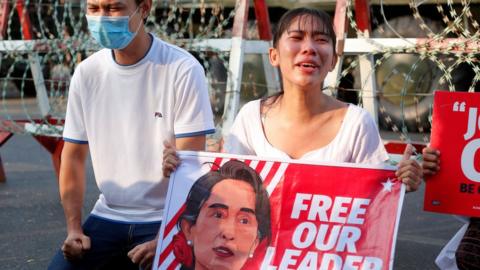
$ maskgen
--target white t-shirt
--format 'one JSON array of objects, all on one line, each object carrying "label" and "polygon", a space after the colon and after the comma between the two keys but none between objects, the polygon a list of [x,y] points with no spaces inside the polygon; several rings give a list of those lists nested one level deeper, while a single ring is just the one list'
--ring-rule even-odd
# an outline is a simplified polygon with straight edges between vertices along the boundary
[{"label": "white t-shirt", "polygon": [[[372,164],[380,164],[388,160],[388,156],[381,139],[374,121],[368,113],[360,107],[350,104],[340,128],[335,138],[327,145],[319,149],[308,152],[303,155],[300,160],[312,161],[361,163]],[[291,159],[287,154],[271,145],[266,138],[263,129],[263,125],[261,121],[260,100],[255,100],[244,105],[238,114],[225,140],[224,148],[225,152],[235,154],[253,155],[274,158]]]},{"label": "white t-shirt", "polygon": [[164,42],[154,37],[152,44],[146,56],[134,65],[118,65],[113,58],[111,49],[103,49],[84,60],[76,69],[70,85],[66,118],[63,136],[65,141],[76,143],[88,143],[92,160],[96,181],[101,194],[91,214],[112,220],[128,222],[152,222],[161,220],[168,183],[162,176],[163,140],[173,141],[175,138],[214,133],[213,115],[211,110],[203,68],[194,57],[184,50]]}]

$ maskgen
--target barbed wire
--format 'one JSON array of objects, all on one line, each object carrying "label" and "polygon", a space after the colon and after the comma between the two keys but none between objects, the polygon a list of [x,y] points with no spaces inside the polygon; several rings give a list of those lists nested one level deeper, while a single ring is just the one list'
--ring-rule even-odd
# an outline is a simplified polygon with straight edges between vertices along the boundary
[{"label": "barbed wire", "polygon": [[[406,122],[406,109],[418,109],[421,105],[424,109],[427,105],[429,109],[422,113],[415,113],[414,118],[410,116],[410,122],[416,124],[413,131],[422,133],[424,142],[429,142],[428,132],[431,124],[432,98],[433,90],[442,90],[457,91],[452,74],[463,64],[467,64],[475,74],[467,91],[473,92],[478,85],[479,77],[478,54],[480,53],[478,23],[472,14],[469,1],[461,0],[461,14],[457,13],[453,2],[449,0],[447,3],[449,18],[444,11],[444,7],[437,1],[436,6],[441,16],[444,27],[441,31],[436,33],[431,27],[428,20],[421,15],[418,7],[426,2],[410,1],[409,6],[415,23],[424,34],[423,42],[418,32],[413,36],[406,36],[397,32],[390,23],[384,8],[383,0],[381,4],[380,11],[384,26],[388,28],[397,37],[406,41],[411,45],[406,47],[386,48],[376,42],[359,29],[354,19],[354,11],[352,1],[347,2],[347,15],[350,26],[359,38],[365,39],[380,50],[365,54],[375,58],[374,66],[367,78],[374,77],[377,87],[381,88],[385,83],[379,81],[378,73],[392,57],[408,54],[416,57],[409,62],[410,66],[405,70],[398,70],[399,67],[405,67],[403,63],[398,63],[398,67],[394,66],[389,72],[393,74],[403,74],[404,78],[401,84],[394,89],[399,93],[400,100],[397,104],[402,116],[401,119],[392,120],[392,112],[385,107],[385,102],[380,102],[387,98],[382,90],[377,91],[378,95],[374,97],[379,100],[379,111],[382,122],[395,132],[399,133],[399,138],[406,141],[410,141],[408,126]],[[434,76],[431,83],[436,80],[432,86],[437,85],[436,89],[430,88],[428,94],[418,93],[416,87],[414,94],[409,93],[408,89],[414,82],[425,80],[425,78],[413,78],[423,63],[432,66],[440,76]],[[341,73],[343,78],[358,68],[358,59],[354,59]],[[359,98],[361,100],[363,93],[372,91],[365,80],[358,86]],[[466,18],[475,30],[472,34],[464,25]],[[456,43],[448,42],[449,38],[459,38]],[[417,38],[417,42],[413,43],[406,38]],[[427,104],[419,105],[422,100],[427,100]],[[428,117],[428,126],[422,119]],[[441,85],[445,85],[447,89],[440,89]],[[413,99],[411,104],[407,105],[409,99]]]},{"label": "barbed wire", "polygon": [[[362,105],[363,99],[377,99],[381,125],[398,134],[400,139],[409,141],[413,132],[422,134],[422,141],[428,142],[431,117],[433,91],[441,89],[452,91],[462,90],[472,92],[479,88],[480,70],[478,57],[480,53],[480,27],[469,0],[461,0],[459,4],[449,0],[445,3],[438,1],[409,1],[410,14],[403,14],[408,20],[391,16],[384,0],[380,2],[377,28],[369,35],[359,30],[354,18],[355,10],[351,0],[347,4],[347,18],[351,29],[355,36],[364,40],[377,49],[361,55],[373,60],[372,69],[361,77],[359,72],[360,60],[355,56],[347,56],[332,93],[345,93],[356,97],[351,102]],[[0,123],[0,129],[21,133],[26,132],[18,120],[39,124],[36,132],[60,135],[64,117],[70,77],[77,64],[100,48],[89,37],[84,16],[86,10],[85,1],[35,0],[20,1],[14,0],[1,2],[9,6],[6,27],[0,42],[26,40],[28,32],[32,34],[33,43],[19,43],[1,52],[0,86],[2,90],[2,103],[0,113],[4,121]],[[222,1],[206,2],[202,0],[187,2],[160,0],[154,2],[145,24],[148,30],[166,41],[180,46],[193,53],[205,68],[213,109],[217,116],[223,114],[228,74],[229,52],[209,47],[198,47],[198,41],[219,38],[229,38],[236,7],[226,7]],[[242,102],[261,97],[272,92],[266,82],[260,58],[252,57],[244,70],[241,94]],[[36,103],[36,82],[32,75],[32,58],[38,59],[46,88],[51,111],[43,116]],[[409,46],[386,47],[374,37],[394,37],[402,39]],[[460,89],[456,76],[468,71],[471,76],[470,83],[466,89]],[[435,21],[428,17],[422,16],[421,11],[424,5],[435,8],[440,19]],[[405,35],[402,25],[406,20],[417,27],[413,36]],[[374,81],[377,90],[371,89],[370,80]],[[21,14],[17,13],[19,4],[24,8]],[[27,18],[31,27],[26,27]],[[256,24],[249,24],[251,30]],[[417,38],[413,43],[410,38]]]}]

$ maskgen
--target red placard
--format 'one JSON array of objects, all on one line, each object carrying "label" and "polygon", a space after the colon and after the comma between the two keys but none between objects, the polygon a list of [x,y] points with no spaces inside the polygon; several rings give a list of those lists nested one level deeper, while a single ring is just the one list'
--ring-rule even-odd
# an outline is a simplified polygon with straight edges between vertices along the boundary
[{"label": "red placard", "polygon": [[[289,161],[263,160],[256,157],[206,153],[184,152],[180,154],[182,164],[170,179],[164,218],[160,232],[154,269],[180,269],[181,263],[199,259],[202,250],[209,254],[206,260],[218,263],[234,260],[233,256],[239,254],[234,243],[229,244],[215,237],[220,237],[227,221],[218,221],[218,226],[214,224],[201,232],[203,238],[209,239],[207,235],[213,235],[209,241],[194,241],[187,243],[183,238],[190,233],[181,233],[177,221],[186,208],[186,198],[198,178],[213,168],[217,168],[231,159],[242,161],[256,171],[262,178],[264,187],[269,196],[270,212],[271,230],[271,242],[262,241],[252,249],[252,256],[240,258],[242,267],[238,268],[228,265],[227,269],[392,269],[396,235],[403,199],[404,185],[397,181],[394,173],[395,167],[379,166],[372,167],[349,164],[305,164]],[[199,214],[195,226],[200,230],[202,214]],[[228,252],[223,248],[220,253],[217,245],[231,248]],[[206,202],[211,199],[205,199],[202,208],[210,209]],[[238,193],[223,192],[228,197]],[[236,239],[236,235],[232,233],[228,238]]]},{"label": "red placard", "polygon": [[470,216],[480,217],[480,93],[436,91],[434,99],[431,140],[431,147],[435,148],[440,150],[440,172],[426,180],[426,187],[424,209],[429,211]]}]

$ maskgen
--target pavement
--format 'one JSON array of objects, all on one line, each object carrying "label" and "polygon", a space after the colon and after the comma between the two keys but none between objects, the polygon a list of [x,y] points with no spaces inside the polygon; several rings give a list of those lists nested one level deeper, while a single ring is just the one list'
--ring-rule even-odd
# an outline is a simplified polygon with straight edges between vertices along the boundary
[{"label": "pavement", "polygon": [[[4,183],[0,183],[0,269],[10,270],[17,269],[46,269],[51,258],[58,249],[66,236],[64,215],[60,201],[56,177],[49,153],[29,135],[14,135],[7,143],[0,148],[0,152],[8,180]],[[87,189],[85,200],[84,213],[88,213],[93,206],[99,193],[94,180],[91,164],[87,164]]]},{"label": "pavement", "polygon": [[[60,246],[66,235],[63,211],[60,202],[56,177],[52,164],[49,153],[29,135],[15,135],[6,144],[1,147],[0,151],[7,177],[7,181],[0,184],[0,269],[46,269],[52,256]],[[433,263],[436,256],[449,239],[460,228],[461,223],[451,216],[426,212],[422,211],[424,190],[422,186],[420,190],[406,195],[396,245],[396,254],[393,269],[407,270],[416,269],[437,269]],[[85,200],[84,213],[88,213],[93,206],[98,195],[98,190],[95,184],[91,164],[87,164],[87,189]]]}]

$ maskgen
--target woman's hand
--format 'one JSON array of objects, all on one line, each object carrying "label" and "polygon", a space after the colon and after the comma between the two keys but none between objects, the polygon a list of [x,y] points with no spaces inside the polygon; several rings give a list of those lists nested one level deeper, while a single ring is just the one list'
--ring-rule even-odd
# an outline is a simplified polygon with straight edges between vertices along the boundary
[{"label": "woman's hand", "polygon": [[223,144],[223,140],[222,138],[220,139],[210,138],[206,140],[206,151],[211,152],[222,152]]},{"label": "woman's hand", "polygon": [[162,166],[163,174],[165,177],[169,177],[172,172],[177,168],[180,163],[180,160],[177,155],[177,151],[175,146],[167,141],[164,141],[163,160]]},{"label": "woman's hand", "polygon": [[440,158],[439,160],[440,153],[441,152],[437,150],[428,146],[423,149],[422,153],[423,157],[422,168],[423,166],[424,175],[430,176],[435,174],[439,171],[440,167]]},{"label": "woman's hand", "polygon": [[405,149],[403,157],[398,166],[396,173],[397,178],[407,185],[406,190],[408,192],[412,191],[416,191],[420,185],[423,177],[423,172],[422,168],[419,163],[415,160],[410,159],[413,152],[413,146],[410,144],[408,144]]}]

